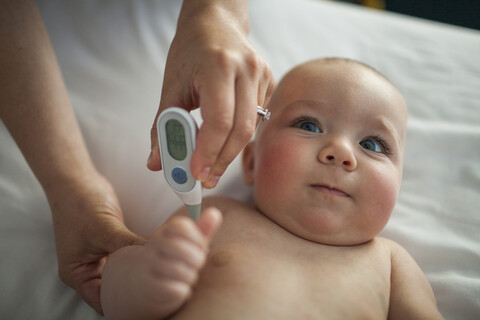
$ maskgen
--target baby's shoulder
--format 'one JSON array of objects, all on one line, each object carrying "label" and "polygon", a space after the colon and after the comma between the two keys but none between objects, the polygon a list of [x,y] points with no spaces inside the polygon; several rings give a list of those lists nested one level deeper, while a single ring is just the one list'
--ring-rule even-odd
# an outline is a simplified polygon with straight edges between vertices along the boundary
[{"label": "baby's shoulder", "polygon": [[378,245],[384,247],[386,250],[390,250],[397,247],[397,246],[401,246],[398,243],[393,240],[384,237],[378,236],[376,236],[373,241]]},{"label": "baby's shoulder", "polygon": [[411,257],[407,250],[399,244],[393,240],[387,238],[381,237],[375,237],[374,241],[376,242],[377,246],[389,254],[393,262],[396,258],[406,258],[411,259]]}]

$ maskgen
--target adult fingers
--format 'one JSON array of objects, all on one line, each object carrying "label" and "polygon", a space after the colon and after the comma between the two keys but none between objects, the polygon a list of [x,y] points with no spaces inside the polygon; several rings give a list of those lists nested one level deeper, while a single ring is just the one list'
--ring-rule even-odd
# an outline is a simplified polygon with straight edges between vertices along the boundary
[{"label": "adult fingers", "polygon": [[267,108],[271,97],[275,88],[276,83],[274,78],[270,67],[268,63],[264,62],[264,67],[262,77],[259,83],[258,90],[258,105],[264,108]]},{"label": "adult fingers", "polygon": [[234,87],[234,77],[228,73],[221,77],[215,76],[199,80],[198,89],[203,123],[198,133],[196,144],[196,150],[192,156],[191,165],[192,175],[204,183],[211,174],[211,170],[226,141],[233,126],[235,108]]},{"label": "adult fingers", "polygon": [[[182,94],[188,84],[183,82],[182,78],[178,78],[178,72],[175,62],[167,63],[165,72],[160,103],[150,132],[151,146],[151,151],[147,161],[147,168],[153,171],[157,171],[162,169],[160,152],[158,139],[157,122],[160,113],[167,108],[173,106],[184,107],[185,104],[191,107],[191,102],[185,103],[185,95]],[[191,100],[191,97],[187,98]]]},{"label": "adult fingers", "polygon": [[243,149],[253,136],[259,119],[257,112],[256,106],[267,106],[274,89],[275,83],[270,67],[260,56],[251,54],[246,60],[242,68],[238,68],[235,86],[235,116],[232,128],[227,139],[220,152],[210,173],[210,177],[203,185],[209,189],[214,187],[229,165]]},{"label": "adult fingers", "polygon": [[237,79],[235,87],[235,114],[233,126],[212,168],[210,177],[203,185],[208,188],[214,187],[229,165],[241,151],[246,144],[250,141],[254,134],[257,121],[257,87],[256,83],[251,81],[248,76],[242,76]]},{"label": "adult fingers", "polygon": [[150,133],[151,145],[151,151],[147,161],[147,168],[153,171],[158,171],[162,169],[161,162],[161,158],[159,149],[158,138],[157,127],[156,123],[158,116],[155,119],[155,123],[151,129]]}]

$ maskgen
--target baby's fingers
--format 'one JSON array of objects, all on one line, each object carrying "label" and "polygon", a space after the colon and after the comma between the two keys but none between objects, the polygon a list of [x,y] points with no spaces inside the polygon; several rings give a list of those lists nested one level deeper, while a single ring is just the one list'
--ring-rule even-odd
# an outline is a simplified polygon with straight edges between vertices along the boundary
[{"label": "baby's fingers", "polygon": [[155,265],[154,274],[158,277],[162,279],[163,282],[166,279],[179,282],[186,284],[190,286],[196,284],[198,277],[198,268],[194,268],[189,264],[175,258],[168,257],[164,257],[157,261]]},{"label": "baby's fingers", "polygon": [[204,264],[206,257],[206,253],[202,248],[195,244],[187,240],[180,238],[165,238],[162,245],[157,248],[157,251],[163,259],[172,259],[183,262],[193,268],[198,269]]},{"label": "baby's fingers", "polygon": [[156,230],[146,245],[152,248],[160,256],[174,258],[181,260],[195,268],[199,268],[203,263],[205,259],[205,249],[207,245],[207,241],[205,237],[192,220],[184,216],[177,216],[168,221],[163,227]]}]

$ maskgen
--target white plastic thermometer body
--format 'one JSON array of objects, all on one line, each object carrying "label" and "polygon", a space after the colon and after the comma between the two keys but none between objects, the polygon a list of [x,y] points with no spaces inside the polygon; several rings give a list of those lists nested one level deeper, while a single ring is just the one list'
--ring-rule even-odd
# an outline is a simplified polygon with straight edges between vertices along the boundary
[{"label": "white plastic thermometer body", "polygon": [[201,212],[202,190],[201,183],[193,177],[190,168],[190,163],[191,157],[195,148],[196,136],[198,128],[195,121],[187,111],[181,108],[175,107],[170,107],[161,113],[157,121],[157,131],[159,140],[162,168],[166,180],[168,184],[186,206],[193,220],[197,220]]}]

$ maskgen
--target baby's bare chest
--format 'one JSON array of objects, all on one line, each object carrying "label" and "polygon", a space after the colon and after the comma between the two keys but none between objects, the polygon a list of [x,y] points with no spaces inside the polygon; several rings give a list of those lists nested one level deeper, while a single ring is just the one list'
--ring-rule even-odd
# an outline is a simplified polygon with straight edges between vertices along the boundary
[{"label": "baby's bare chest", "polygon": [[[192,299],[178,315],[188,315],[191,311],[210,319],[279,319],[299,319],[322,318],[335,319],[376,318],[383,319],[387,317],[390,286],[390,268],[389,259],[378,240],[365,245],[350,247],[339,247],[325,246],[298,238],[268,221],[260,220],[252,224],[247,221],[226,221],[213,243],[206,265],[202,271]],[[251,226],[246,229],[244,223]]]}]

